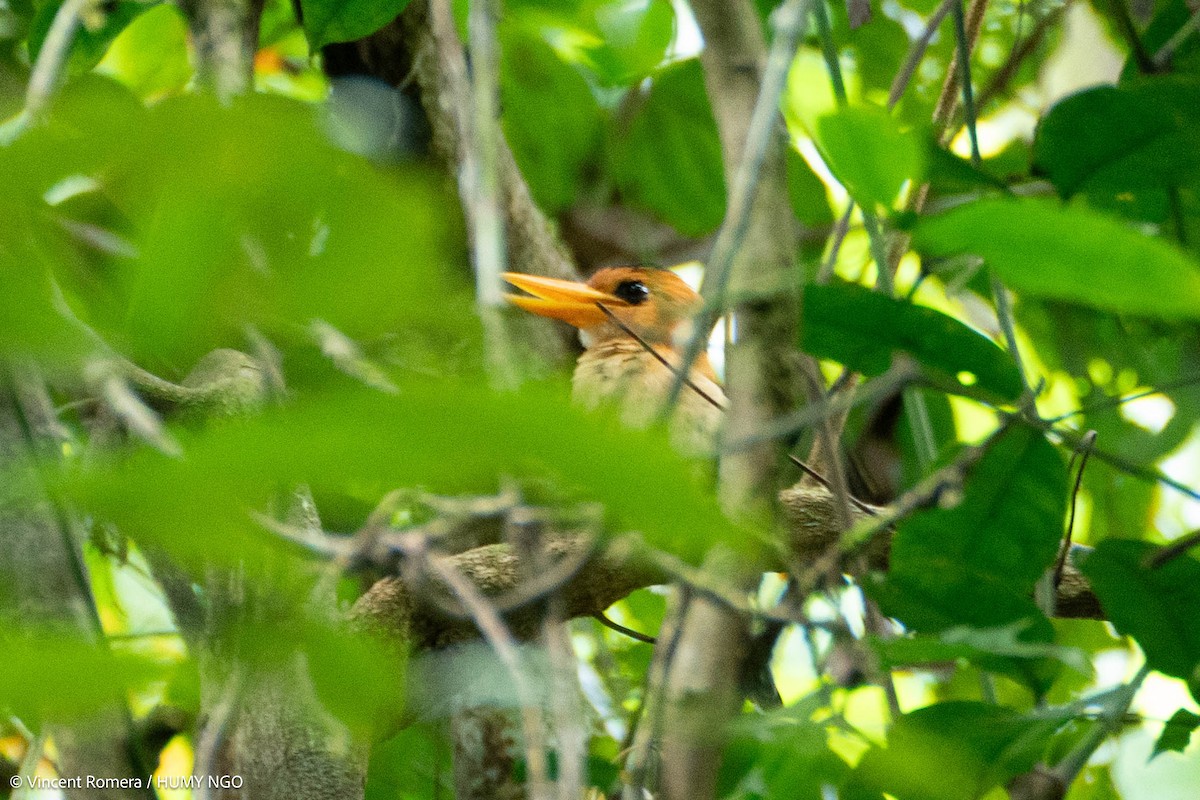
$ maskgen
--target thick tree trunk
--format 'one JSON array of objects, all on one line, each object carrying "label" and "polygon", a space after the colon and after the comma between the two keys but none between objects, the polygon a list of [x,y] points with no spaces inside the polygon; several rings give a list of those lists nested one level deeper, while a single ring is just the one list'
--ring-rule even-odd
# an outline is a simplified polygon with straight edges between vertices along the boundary
[{"label": "thick tree trunk", "polygon": [[[746,232],[732,261],[730,283],[733,297],[755,297],[733,308],[738,334],[726,356],[729,405],[725,434],[735,441],[762,429],[796,403],[794,364],[798,302],[793,257],[796,227],[787,198],[784,167],[784,143],[777,116],[771,120],[766,155],[750,207]],[[741,675],[750,643],[749,619],[702,596],[690,604],[683,620],[677,654],[668,674],[663,745],[663,797],[669,800],[699,800],[713,797],[729,724],[741,707]],[[720,134],[732,214],[741,168],[753,130],[749,129],[759,95],[767,50],[757,9],[749,0],[731,3],[700,0],[692,4],[706,41],[702,59],[708,92]],[[773,519],[784,453],[777,442],[764,442],[739,453],[723,456],[720,465],[720,495],[727,514],[767,521]],[[715,553],[704,565],[709,574],[722,575],[738,590],[749,591],[758,583],[759,571],[727,554]]]}]

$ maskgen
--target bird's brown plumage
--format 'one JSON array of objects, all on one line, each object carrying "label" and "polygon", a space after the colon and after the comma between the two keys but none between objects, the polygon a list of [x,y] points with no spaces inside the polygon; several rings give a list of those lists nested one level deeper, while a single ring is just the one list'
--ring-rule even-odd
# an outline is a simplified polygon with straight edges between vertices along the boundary
[{"label": "bird's brown plumage", "polygon": [[[673,367],[681,362],[680,349],[690,334],[690,319],[701,304],[701,299],[679,276],[667,270],[638,267],[602,268],[585,284],[514,273],[505,274],[505,279],[533,296],[509,296],[510,301],[529,312],[565,321],[579,328],[586,350],[580,357],[573,377],[573,397],[584,406],[593,407],[612,402],[620,403],[623,421],[636,428],[651,424],[663,407],[675,375],[630,334],[631,330]],[[672,420],[672,439],[681,450],[694,454],[714,452],[725,397],[706,356],[700,355],[688,376],[696,388],[684,388]]]}]

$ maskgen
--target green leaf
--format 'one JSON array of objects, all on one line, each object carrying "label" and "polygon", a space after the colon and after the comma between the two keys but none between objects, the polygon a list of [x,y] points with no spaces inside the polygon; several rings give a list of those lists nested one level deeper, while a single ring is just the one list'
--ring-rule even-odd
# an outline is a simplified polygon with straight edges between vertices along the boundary
[{"label": "green leaf", "polygon": [[928,257],[939,258],[968,254],[981,256],[1011,288],[1028,295],[1064,300],[1113,312],[1167,319],[1200,319],[1200,265],[1168,243],[1140,233],[1111,217],[1077,206],[1067,207],[1041,199],[982,199],[921,220],[915,231],[915,247]]},{"label": "green leaf", "polygon": [[[1052,642],[1054,631],[1030,598],[1034,585],[1057,555],[1067,491],[1067,474],[1061,458],[1040,432],[1018,426],[1000,436],[969,473],[960,502],[951,507],[922,511],[898,524],[892,547],[888,576],[863,585],[880,603],[883,610],[915,631],[937,633],[959,625],[994,628],[1022,620],[1034,621],[1019,638],[1024,642]],[[1047,688],[1055,670],[1048,666],[1034,666],[1023,677],[1037,692]]]},{"label": "green leaf", "polygon": [[407,726],[393,737],[372,747],[368,764],[364,800],[414,800],[418,798],[453,797],[454,793],[452,758],[453,754],[449,739],[444,734],[444,723],[438,722],[420,722]]},{"label": "green leaf", "polygon": [[702,72],[698,60],[691,59],[665,68],[658,73],[629,120],[617,123],[609,144],[609,165],[625,199],[654,213],[686,235],[697,236],[712,232],[720,223],[725,214],[725,189],[720,141],[705,89]]},{"label": "green leaf", "polygon": [[[102,14],[99,25],[80,25],[71,44],[68,64],[73,73],[85,73],[100,62],[111,43],[137,16],[156,5],[156,2],[118,2],[95,7],[96,12]],[[39,55],[50,27],[64,0],[53,0],[39,9],[30,26],[28,45],[31,61],[35,61]]]},{"label": "green leaf", "polygon": [[506,25],[501,28],[501,92],[504,130],[517,162],[539,204],[552,212],[570,206],[579,190],[585,169],[597,157],[600,140],[600,111],[591,90],[578,70],[563,61],[540,37],[536,31],[522,25]]},{"label": "green leaf", "polygon": [[837,361],[867,375],[878,375],[890,368],[895,352],[905,353],[927,368],[945,377],[950,384],[983,391],[1005,400],[1015,400],[1023,390],[1020,374],[1010,356],[983,335],[947,314],[883,295],[852,283],[805,286],[800,348],[813,355]]},{"label": "green leaf", "polygon": [[297,627],[297,619],[303,620],[303,612],[299,609],[288,620],[287,624],[253,632],[256,646],[262,650],[272,648],[274,657],[297,650],[303,651],[313,686],[324,707],[366,739],[381,724],[399,718],[404,709],[403,691],[406,667],[406,653],[375,637],[307,620]]},{"label": "green leaf", "polygon": [[787,148],[786,163],[788,193],[792,209],[798,220],[810,227],[817,227],[833,223],[834,216],[828,200],[826,187],[798,151],[791,147]]},{"label": "green leaf", "polygon": [[928,162],[928,179],[932,186],[943,192],[950,193],[959,193],[984,189],[1008,191],[1007,184],[980,168],[975,167],[971,162],[958,156],[940,145],[935,137],[931,135],[925,139]]},{"label": "green leaf", "polygon": [[1028,616],[1009,624],[996,627],[957,626],[940,632],[933,636],[913,635],[890,639],[871,640],[872,647],[879,655],[882,665],[892,669],[903,669],[916,665],[939,665],[948,662],[965,661],[981,669],[1005,675],[1025,685],[1041,698],[1053,686],[1061,685],[1062,665],[1068,668],[1085,682],[1094,676],[1086,653],[1076,647],[1065,647],[1054,643],[1054,630],[1042,619]]},{"label": "green leaf", "polygon": [[1181,185],[1193,182],[1200,176],[1200,80],[1190,77],[1157,77],[1115,86],[1101,86],[1069,96],[1054,106],[1039,125],[1034,148],[1034,166],[1049,178],[1064,199],[1086,189],[1103,189],[1113,193]]},{"label": "green leaf", "polygon": [[[817,692],[789,707],[758,715],[745,716],[739,719],[723,758],[718,796],[728,797],[741,785],[744,791],[757,789],[768,797],[785,797],[797,800],[822,800],[824,787],[841,785],[849,771],[847,764],[830,749],[825,723],[811,720],[816,708],[824,703],[824,693]],[[734,797],[748,796],[740,793]]]},{"label": "green leaf", "polygon": [[1200,724],[1200,716],[1185,709],[1179,709],[1165,724],[1162,732],[1156,742],[1151,755],[1151,759],[1164,752],[1183,752],[1189,744],[1193,733]]},{"label": "green leaf", "polygon": [[1193,696],[1199,696],[1200,674],[1197,669],[1200,664],[1200,562],[1188,556],[1177,557],[1157,568],[1145,567],[1145,561],[1159,549],[1151,543],[1131,540],[1106,539],[1082,560],[1081,569],[1093,587],[1111,623],[1123,634],[1133,637],[1144,651],[1147,664],[1153,669],[1189,682]]},{"label": "green leaf", "polygon": [[864,88],[887,93],[910,47],[910,38],[902,24],[895,19],[883,14],[875,14],[868,23],[854,28],[850,27],[846,3],[831,4],[834,40],[855,52],[854,67],[861,78]]},{"label": "green leaf", "polygon": [[372,34],[390,22],[404,10],[410,0],[299,0],[303,25],[311,49],[315,51],[327,44],[356,40]]},{"label": "green leaf", "polygon": [[[1155,53],[1169,40],[1184,27],[1194,12],[1185,0],[1167,0],[1155,4],[1156,13],[1140,36],[1143,46],[1151,53]],[[1171,74],[1178,75],[1200,75],[1200,42],[1194,36],[1188,36],[1175,48],[1167,65]],[[1137,66],[1131,59],[1127,64],[1121,79],[1122,84],[1126,81],[1126,74],[1138,75]]]},{"label": "green leaf", "polygon": [[[267,95],[246,95],[225,109],[203,95],[171,98],[144,112],[139,107],[126,112],[93,92],[92,101],[67,106],[44,146],[56,143],[54,168],[38,178],[44,189],[76,173],[97,178],[97,192],[123,213],[128,240],[121,249],[90,252],[87,262],[60,251],[51,260],[55,274],[69,276],[78,313],[137,361],[152,368],[189,365],[213,348],[240,344],[250,323],[284,343],[296,340],[315,317],[358,339],[380,336],[404,324],[425,324],[433,331],[464,330],[473,324],[464,285],[445,267],[453,217],[443,210],[453,206],[433,176],[411,167],[383,175],[360,159],[334,149],[319,129],[312,107]],[[51,234],[39,238],[40,247],[73,245],[68,232],[47,226]],[[71,220],[112,234],[110,219],[84,216]],[[88,131],[87,137],[56,134],[56,130]],[[461,313],[446,313],[461,301]]]},{"label": "green leaf", "polygon": [[95,713],[97,708],[111,708],[116,698],[131,690],[142,689],[169,676],[170,667],[152,659],[99,647],[92,643],[59,635],[22,635],[7,629],[0,638],[0,653],[4,666],[4,680],[0,682],[0,703],[30,723],[46,720],[66,720],[85,719]]},{"label": "green leaf", "polygon": [[890,207],[906,181],[919,181],[925,173],[925,145],[919,132],[901,130],[899,123],[886,112],[873,106],[851,106],[817,120],[815,141],[830,170],[857,202],[865,208],[872,210],[878,205]]},{"label": "green leaf", "polygon": [[[0,228],[0,281],[5,289],[0,294],[0,354],[52,358],[60,358],[86,352],[87,344],[80,335],[69,326],[55,308],[54,290],[48,272],[53,256],[47,252],[47,243],[57,232],[30,213],[28,206],[5,197],[0,199],[0,214],[6,222]],[[6,160],[0,154],[0,171],[7,175],[13,174],[3,169]]]},{"label": "green leaf", "polygon": [[947,629],[934,636],[910,636],[887,639],[873,639],[872,644],[885,666],[895,668],[917,664],[926,664],[963,659],[987,669],[1002,671],[1014,660],[1054,659],[1084,675],[1091,674],[1090,664],[1085,654],[1079,649],[1063,647],[1044,641],[1032,641],[1020,638],[1031,627],[1027,618],[1000,627],[984,628],[960,626]]},{"label": "green leaf", "polygon": [[[89,260],[74,248],[59,213],[64,202],[55,197],[80,184],[80,176],[89,175],[100,161],[108,157],[127,158],[128,130],[144,118],[141,103],[117,82],[88,73],[66,84],[59,95],[50,121],[31,130],[8,147],[0,148],[0,173],[5,177],[0,203],[0,286],[0,353],[58,360],[78,357],[93,348],[78,328],[66,320],[56,307],[59,288],[69,295],[73,286],[87,282],[99,297],[111,293],[115,282],[88,272]],[[51,206],[46,197],[52,197],[58,206]]]},{"label": "green leaf", "polygon": [[607,83],[627,85],[637,82],[649,75],[663,60],[674,36],[676,24],[674,8],[669,0],[605,0],[594,4],[591,11],[602,44],[591,52],[592,64]]},{"label": "green leaf", "polygon": [[153,7],[132,21],[116,38],[97,68],[98,72],[111,75],[125,84],[140,97],[156,99],[166,94],[182,90],[194,73],[188,59],[187,39],[188,33],[186,18],[174,4],[163,3]]},{"label": "green leaf", "polygon": [[887,747],[875,746],[864,755],[840,795],[845,800],[879,800],[886,794],[896,800],[976,800],[989,790],[1030,769],[1040,760],[1052,736],[1064,720],[1056,716],[1025,716],[1011,709],[983,703],[960,701],[940,703],[901,716],[889,731]]},{"label": "green leaf", "polygon": [[420,485],[439,492],[491,492],[499,475],[512,475],[553,486],[560,495],[602,502],[614,530],[637,530],[655,545],[695,562],[718,540],[749,545],[753,536],[724,518],[710,488],[699,480],[694,465],[671,450],[665,430],[640,431],[623,428],[615,415],[581,410],[569,404],[563,387],[530,385],[515,393],[495,393],[477,381],[440,380],[421,375],[414,377],[394,376],[400,392],[395,396],[359,389],[319,393],[254,419],[233,420],[206,432],[176,431],[187,459],[175,459],[147,450],[67,478],[67,489],[98,516],[116,523],[123,533],[163,546],[184,563],[200,563],[215,558],[270,563],[278,559],[278,540],[252,521],[251,512],[266,509],[279,487],[304,483],[316,493],[349,492],[377,497],[396,487]]}]

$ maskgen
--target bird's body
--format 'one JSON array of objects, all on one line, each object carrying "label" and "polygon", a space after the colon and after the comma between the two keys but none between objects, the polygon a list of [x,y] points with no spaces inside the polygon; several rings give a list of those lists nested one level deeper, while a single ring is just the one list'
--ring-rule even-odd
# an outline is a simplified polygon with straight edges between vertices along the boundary
[{"label": "bird's body", "polygon": [[[609,341],[588,349],[579,359],[573,378],[573,399],[584,407],[597,407],[605,403],[620,402],[623,423],[636,428],[649,426],[665,406],[675,374],[632,339]],[[695,391],[685,388],[678,398],[678,406],[672,417],[672,437],[676,445],[685,452],[696,454],[713,452],[722,416],[721,408],[710,403]],[[725,405],[725,395],[710,370],[692,369],[691,382],[717,403]],[[655,348],[670,364],[676,365],[682,360],[675,349]]]},{"label": "bird's body", "polygon": [[[637,267],[600,269],[586,285],[512,273],[505,276],[509,282],[529,292],[535,297],[510,297],[513,303],[534,313],[567,321],[580,329],[586,350],[579,358],[573,379],[573,397],[577,403],[590,408],[612,403],[619,405],[624,423],[632,427],[647,427],[659,416],[667,400],[681,357],[678,344],[688,336],[691,316],[702,301],[674,272]],[[671,421],[672,440],[681,451],[691,454],[713,454],[726,398],[706,357],[701,354],[688,374],[690,384],[679,396]]]}]

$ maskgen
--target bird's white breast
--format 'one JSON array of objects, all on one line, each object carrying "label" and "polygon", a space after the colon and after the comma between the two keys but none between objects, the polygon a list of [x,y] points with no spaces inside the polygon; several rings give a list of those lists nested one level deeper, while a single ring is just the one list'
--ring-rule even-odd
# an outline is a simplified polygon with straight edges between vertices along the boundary
[{"label": "bird's white breast", "polygon": [[[593,346],[580,357],[573,377],[573,395],[576,402],[591,408],[610,403],[619,403],[623,422],[633,428],[648,427],[659,416],[669,392],[675,374],[634,341],[614,340]],[[681,451],[691,454],[711,454],[716,452],[716,439],[723,411],[685,385],[680,396],[671,423],[672,440]],[[728,403],[720,385],[694,370],[690,378],[707,396],[723,407]],[[678,361],[677,353],[662,351],[669,361]]]}]

